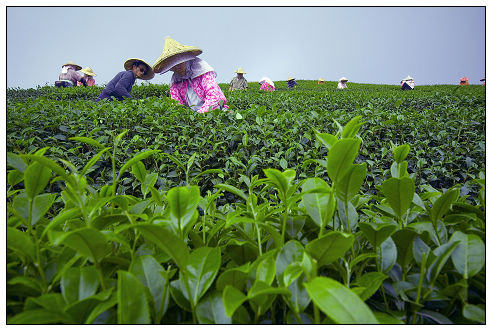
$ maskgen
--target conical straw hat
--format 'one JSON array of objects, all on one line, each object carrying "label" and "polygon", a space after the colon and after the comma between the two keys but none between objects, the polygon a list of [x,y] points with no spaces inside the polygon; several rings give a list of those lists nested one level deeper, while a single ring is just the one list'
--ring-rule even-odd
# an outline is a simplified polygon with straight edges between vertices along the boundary
[{"label": "conical straw hat", "polygon": [[324,79],[323,78],[319,78],[318,81],[323,81],[324,83]]},{"label": "conical straw hat", "polygon": [[62,65],[62,67],[65,66],[70,65],[74,67],[76,71],[83,69],[82,68],[82,67],[76,64],[71,60],[69,61],[65,64]]},{"label": "conical straw hat", "polygon": [[340,82],[344,81],[348,81],[349,80],[345,77],[341,77],[339,80]]},{"label": "conical straw hat", "polygon": [[81,72],[90,76],[97,76],[92,70],[90,67],[87,67],[85,68],[79,71],[81,71]]},{"label": "conical straw hat", "polygon": [[408,75],[407,77],[403,79],[403,81],[407,80],[411,80],[415,79],[413,78],[412,77]]},{"label": "conical straw hat", "polygon": [[124,64],[125,71],[126,70],[131,70],[134,62],[136,61],[140,61],[144,63],[146,65],[147,69],[147,73],[139,79],[145,80],[149,80],[152,79],[155,75],[155,74],[152,68],[148,63],[141,59],[135,58],[131,58],[127,60],[126,60]]},{"label": "conical straw hat", "polygon": [[287,80],[287,81],[294,80],[296,79],[291,76],[289,76]]},{"label": "conical straw hat", "polygon": [[243,67],[240,67],[234,72],[242,74],[246,74],[246,72],[241,68]]},{"label": "conical straw hat", "polygon": [[[170,37],[166,37],[165,40],[163,50],[160,56],[155,62],[153,66],[154,72],[159,73],[163,73],[168,71],[175,65],[190,59],[194,56],[197,56],[203,52],[200,48],[193,46],[189,46],[183,45],[178,42]],[[176,57],[180,54],[185,54],[190,55],[187,57]]]}]

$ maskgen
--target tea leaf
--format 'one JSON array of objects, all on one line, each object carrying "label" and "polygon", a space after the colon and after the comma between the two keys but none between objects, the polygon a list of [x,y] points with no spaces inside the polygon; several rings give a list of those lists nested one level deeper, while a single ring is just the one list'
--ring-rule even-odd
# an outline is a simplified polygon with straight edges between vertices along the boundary
[{"label": "tea leaf", "polygon": [[140,282],[134,275],[127,271],[119,270],[118,272],[118,311],[117,309],[118,324],[150,324],[150,316],[149,309],[143,285]]},{"label": "tea leaf", "polygon": [[451,237],[449,242],[458,242],[459,244],[453,252],[452,255],[452,260],[457,272],[461,274],[465,279],[469,279],[478,273],[483,267],[485,263],[485,246],[482,240],[476,234],[466,234],[460,231],[455,231]]},{"label": "tea leaf", "polygon": [[452,203],[456,201],[459,196],[459,189],[453,189],[449,190],[439,197],[433,205],[430,214],[432,220],[434,224],[441,219],[444,214],[450,209]]},{"label": "tea leaf", "polygon": [[408,154],[410,150],[410,146],[408,144],[404,144],[396,147],[393,149],[393,156],[396,163],[401,163],[404,161]]},{"label": "tea leaf", "polygon": [[350,166],[354,161],[358,153],[359,148],[361,143],[361,139],[351,138],[345,138],[336,142],[330,150],[328,154],[327,161],[327,168],[328,174],[331,180],[336,183],[344,176],[350,168]]},{"label": "tea leaf", "polygon": [[336,323],[341,324],[378,324],[379,322],[366,304],[354,293],[349,289],[331,278],[323,277],[316,277],[305,284],[308,292],[315,304],[331,319]]},{"label": "tea leaf", "polygon": [[385,197],[398,218],[401,218],[406,212],[410,206],[415,192],[415,186],[413,180],[407,177],[402,178],[390,178],[384,181],[382,187],[382,191]]},{"label": "tea leaf", "polygon": [[35,196],[42,192],[48,183],[50,179],[51,175],[51,170],[40,163],[34,162],[25,169],[24,174],[24,178],[25,192],[29,199],[34,199]]},{"label": "tea leaf", "polygon": [[318,261],[318,266],[320,267],[331,263],[337,260],[338,258],[343,257],[348,250],[351,249],[354,242],[354,238],[352,234],[349,234],[335,231],[331,231],[321,237],[310,242],[306,246],[306,251],[314,258]]},{"label": "tea leaf", "polygon": [[364,235],[369,241],[373,247],[378,247],[390,236],[398,229],[397,225],[392,223],[370,223],[362,222],[358,224]]}]

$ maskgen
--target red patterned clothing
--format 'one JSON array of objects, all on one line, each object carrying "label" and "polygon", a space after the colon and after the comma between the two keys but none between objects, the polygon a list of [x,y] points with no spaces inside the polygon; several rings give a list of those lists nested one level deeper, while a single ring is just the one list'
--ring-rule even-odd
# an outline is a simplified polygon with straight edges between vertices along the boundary
[{"label": "red patterned clothing", "polygon": [[[95,84],[95,79],[91,77],[89,77],[85,80],[87,81],[87,85],[90,86],[94,86]],[[82,86],[83,84],[81,82],[77,82],[77,86]]]},{"label": "red patterned clothing", "polygon": [[[224,108],[228,109],[228,107],[225,103],[227,102],[226,98],[215,79],[216,75],[214,71],[210,71],[191,80],[191,86],[196,94],[204,101],[204,103],[197,112],[204,113],[208,111],[211,106],[213,109],[220,108],[219,101],[224,100]],[[187,92],[188,80],[184,80],[180,82],[171,82],[170,89],[171,98],[178,101],[180,104],[188,106],[186,99]]]},{"label": "red patterned clothing", "polygon": [[260,90],[271,91],[275,91],[275,87],[272,86],[265,81],[262,85],[261,84]]}]

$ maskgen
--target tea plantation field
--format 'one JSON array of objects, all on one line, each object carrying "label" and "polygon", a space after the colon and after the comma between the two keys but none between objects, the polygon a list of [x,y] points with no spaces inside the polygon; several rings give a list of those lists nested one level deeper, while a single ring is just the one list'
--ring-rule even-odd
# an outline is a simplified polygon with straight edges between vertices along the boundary
[{"label": "tea plantation field", "polygon": [[169,86],[148,84],[133,87],[133,98],[120,102],[94,102],[102,87],[56,89],[52,87],[7,90],[7,228],[7,324],[440,324],[485,324],[485,90],[483,86],[418,86],[412,91],[401,91],[398,86],[349,83],[349,90],[337,90],[335,81],[318,86],[316,81],[300,81],[298,89],[288,90],[285,82],[276,82],[276,92],[259,91],[259,84],[250,82],[248,91],[227,91],[227,84],[222,84],[231,112],[216,110],[199,115],[169,99]]}]

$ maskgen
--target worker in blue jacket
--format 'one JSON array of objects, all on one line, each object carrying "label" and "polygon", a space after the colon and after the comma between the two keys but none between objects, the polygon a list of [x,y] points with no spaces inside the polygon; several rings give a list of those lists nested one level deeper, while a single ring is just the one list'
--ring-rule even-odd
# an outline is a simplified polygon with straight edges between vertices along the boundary
[{"label": "worker in blue jacket", "polygon": [[120,101],[124,98],[131,98],[130,92],[137,78],[145,80],[149,80],[153,78],[155,74],[151,66],[141,59],[132,58],[127,60],[124,64],[125,71],[118,73],[106,86],[98,97],[96,101],[99,101],[103,99],[107,99],[111,100],[112,97]]}]

